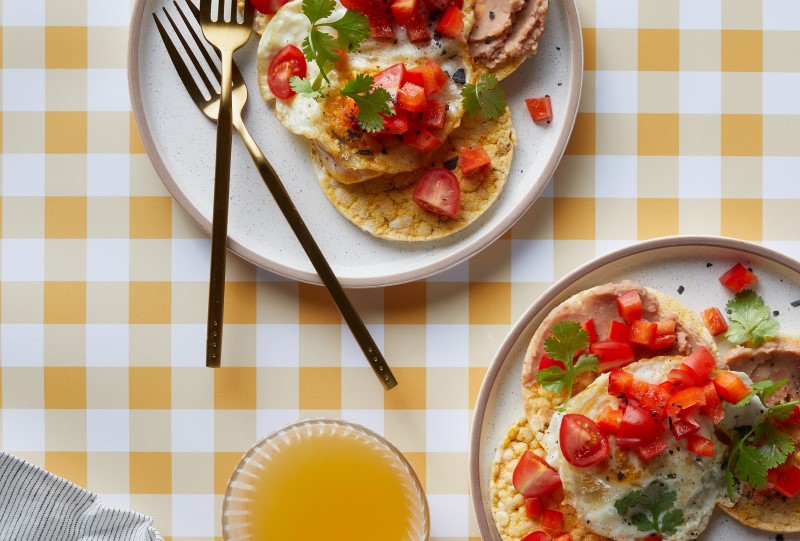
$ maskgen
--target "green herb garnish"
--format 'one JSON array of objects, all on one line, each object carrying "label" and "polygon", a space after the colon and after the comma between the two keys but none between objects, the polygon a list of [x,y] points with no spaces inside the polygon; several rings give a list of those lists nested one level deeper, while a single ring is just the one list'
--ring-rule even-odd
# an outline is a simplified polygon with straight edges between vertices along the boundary
[{"label": "green herb garnish", "polygon": [[726,306],[729,313],[730,324],[725,336],[731,343],[740,344],[751,340],[754,346],[762,345],[765,338],[775,336],[779,329],[779,322],[769,318],[771,311],[765,304],[763,299],[752,290],[745,290],[737,293],[734,299],[730,300]]},{"label": "green herb garnish", "polygon": [[[744,481],[754,488],[764,488],[767,484],[767,474],[770,469],[780,466],[794,450],[794,442],[790,435],[778,430],[774,421],[785,421],[800,402],[796,400],[767,407],[754,425],[743,435],[737,431],[733,432],[734,441],[730,451],[726,473],[726,479],[728,496],[731,500],[735,500],[735,487],[737,480]],[[767,379],[753,384],[751,393],[734,406],[741,407],[749,403],[753,396],[758,396],[763,405],[766,399],[788,383],[786,379],[775,382]]]},{"label": "green herb garnish", "polygon": [[561,321],[552,326],[551,331],[552,335],[545,339],[544,349],[549,358],[563,363],[564,367],[552,366],[540,371],[536,375],[537,382],[546,389],[555,393],[567,392],[566,400],[558,411],[565,411],[572,394],[572,387],[576,378],[583,373],[596,371],[599,365],[599,359],[593,355],[581,354],[575,362],[574,356],[589,345],[589,336],[587,331],[581,328],[579,323],[572,321]]},{"label": "green herb garnish", "polygon": [[636,512],[629,518],[639,531],[646,532],[654,531],[658,535],[675,533],[678,527],[683,521],[683,512],[679,509],[670,509],[674,504],[677,498],[677,492],[668,490],[666,485],[659,481],[653,481],[645,489],[632,491],[614,503],[618,513],[623,519],[627,519],[630,511]]},{"label": "green herb garnish", "polygon": [[373,86],[374,81],[371,75],[359,74],[355,79],[348,82],[340,91],[344,95],[353,99],[358,109],[357,118],[363,129],[368,132],[375,132],[383,129],[384,121],[380,114],[391,116],[395,114],[391,105],[391,95],[385,89]]},{"label": "green herb garnish", "polygon": [[499,82],[496,76],[492,74],[484,74],[477,83],[466,84],[462,89],[462,103],[468,113],[474,115],[481,112],[486,119],[495,119],[502,115],[507,106],[503,90],[498,84]]}]

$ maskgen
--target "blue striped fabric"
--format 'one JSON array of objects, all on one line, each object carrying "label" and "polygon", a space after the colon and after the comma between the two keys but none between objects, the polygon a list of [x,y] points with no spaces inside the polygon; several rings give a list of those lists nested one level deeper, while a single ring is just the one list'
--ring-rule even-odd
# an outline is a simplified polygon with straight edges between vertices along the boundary
[{"label": "blue striped fabric", "polygon": [[106,508],[101,504],[100,497],[12,455],[0,451],[0,541],[163,541],[161,536],[151,525],[152,521],[149,517],[130,511]]}]

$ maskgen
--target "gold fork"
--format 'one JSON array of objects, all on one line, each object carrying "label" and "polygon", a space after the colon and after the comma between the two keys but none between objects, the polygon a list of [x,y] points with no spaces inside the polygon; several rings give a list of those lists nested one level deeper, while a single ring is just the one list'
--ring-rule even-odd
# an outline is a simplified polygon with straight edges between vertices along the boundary
[{"label": "gold fork", "polygon": [[211,367],[220,367],[222,346],[226,256],[232,132],[232,113],[231,100],[233,52],[245,44],[249,39],[252,27],[253,7],[249,2],[245,2],[243,23],[238,22],[238,1],[231,0],[226,19],[225,0],[217,0],[216,19],[212,18],[212,0],[200,0],[200,23],[206,39],[220,51],[222,62],[222,71],[220,80],[221,92],[218,110],[214,196],[212,224],[212,233],[206,349],[206,366]]},{"label": "gold fork", "polygon": [[[362,320],[352,305],[274,170],[244,125],[241,114],[248,97],[247,88],[241,73],[236,65],[232,63],[233,73],[232,104],[232,120],[265,183],[342,315],[359,346],[384,387],[388,390],[396,386],[397,382],[382,354]],[[155,13],[153,14],[156,24],[169,55],[184,85],[198,108],[211,120],[218,120],[218,114],[220,97],[215,90],[213,84],[165,6],[164,12],[174,32],[191,61],[209,95],[208,99],[197,85],[189,69],[185,64],[176,46]],[[218,78],[220,74],[215,62],[204,45],[202,40],[178,3],[174,0],[175,7],[183,20],[184,24],[212,73]],[[199,13],[191,1],[186,1],[196,18]]]}]

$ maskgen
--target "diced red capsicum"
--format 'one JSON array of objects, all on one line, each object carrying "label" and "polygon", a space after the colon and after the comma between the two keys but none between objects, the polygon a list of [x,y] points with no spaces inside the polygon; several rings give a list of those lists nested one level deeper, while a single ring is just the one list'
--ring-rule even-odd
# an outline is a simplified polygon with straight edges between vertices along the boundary
[{"label": "diced red capsicum", "polygon": [[525,511],[526,515],[530,518],[535,518],[540,516],[543,511],[543,506],[540,498],[536,497],[531,498],[526,498],[524,502]]},{"label": "diced red capsicum", "polygon": [[414,79],[407,79],[424,88],[427,96],[434,94],[440,91],[448,81],[448,78],[439,65],[429,59],[425,64],[408,69],[407,76]]},{"label": "diced red capsicum", "polygon": [[451,5],[445,12],[436,27],[435,31],[443,36],[453,38],[457,37],[464,30],[464,15],[460,8]]},{"label": "diced red capsicum", "polygon": [[536,531],[531,533],[524,537],[521,541],[553,541],[550,535],[542,531]]},{"label": "diced red capsicum", "polygon": [[459,165],[464,175],[469,176],[481,176],[487,172],[491,164],[491,159],[482,147],[462,147],[460,153]]},{"label": "diced red capsicum", "polygon": [[687,419],[673,420],[671,424],[672,431],[676,439],[682,439],[699,431],[700,425],[693,419],[690,417],[685,418]]},{"label": "diced red capsicum", "polygon": [[375,11],[368,11],[364,13],[367,17],[369,22],[372,37],[383,39],[395,39],[395,34],[388,16],[386,14]]},{"label": "diced red capsicum", "polygon": [[526,105],[533,120],[537,122],[551,120],[553,116],[551,101],[549,96],[545,96],[541,98],[531,98],[525,100]]},{"label": "diced red capsicum", "polygon": [[379,133],[384,134],[402,135],[408,131],[409,125],[406,113],[401,109],[395,109],[395,114],[391,116],[386,116],[379,113],[379,114],[384,120],[384,125],[382,129]]},{"label": "diced red capsicum", "polygon": [[787,463],[777,468],[772,470],[768,474],[768,479],[776,490],[785,496],[790,498],[800,493],[800,468],[797,464]]},{"label": "diced red capsicum", "polygon": [[719,280],[722,284],[735,292],[739,291],[748,285],[756,281],[757,279],[756,275],[746,268],[739,262],[720,277]]},{"label": "diced red capsicum", "polygon": [[619,368],[633,362],[634,358],[633,350],[630,344],[608,340],[590,343],[589,347],[590,353],[598,357],[600,364],[599,370],[602,372],[608,371],[615,368]]},{"label": "diced red capsicum", "polygon": [[691,375],[697,385],[702,385],[711,373],[715,366],[716,362],[712,354],[704,346],[698,346],[689,356],[685,357],[680,367]]},{"label": "diced red capsicum", "polygon": [[598,340],[598,335],[595,327],[594,320],[590,318],[581,324],[581,328],[586,331],[589,337],[589,342],[593,342]]},{"label": "diced red capsicum", "polygon": [[542,527],[547,530],[553,531],[557,531],[561,529],[563,521],[563,513],[552,509],[548,509],[544,511],[542,519]]},{"label": "diced red capsicum", "polygon": [[677,335],[674,333],[664,334],[660,334],[656,333],[650,345],[650,349],[665,349],[671,346],[677,339]]},{"label": "diced red capsicum", "polygon": [[617,434],[622,420],[623,410],[619,409],[614,409],[608,405],[597,420],[596,423],[601,430],[607,434]]},{"label": "diced red capsicum", "polygon": [[739,376],[729,371],[724,370],[719,372],[712,380],[719,397],[731,403],[737,403],[747,396],[751,389],[743,382]]},{"label": "diced red capsicum", "polygon": [[411,20],[417,8],[418,0],[394,0],[391,5],[391,11],[396,22],[401,26],[408,24]]},{"label": "diced red capsicum", "polygon": [[419,128],[417,129],[411,129],[403,135],[403,144],[410,146],[424,153],[430,152],[438,147],[442,142],[428,130],[424,128]]},{"label": "diced red capsicum", "polygon": [[418,6],[414,11],[414,12],[410,21],[406,25],[407,34],[409,39],[412,43],[418,43],[428,41],[430,41],[431,38],[427,23]]},{"label": "diced red capsicum", "polygon": [[633,322],[631,326],[630,341],[637,344],[649,347],[654,338],[655,338],[657,325],[654,323],[641,319],[640,319]]},{"label": "diced red capsicum", "polygon": [[621,369],[613,369],[609,375],[609,394],[615,396],[619,396],[629,392],[634,381],[633,375]]},{"label": "diced red capsicum", "polygon": [[406,76],[406,69],[403,63],[398,63],[385,69],[373,76],[374,86],[383,88],[395,99],[397,96],[398,91],[405,80]]},{"label": "diced red capsicum", "polygon": [[642,302],[637,290],[632,290],[617,297],[618,313],[627,323],[631,324],[635,321],[641,319],[642,315]]},{"label": "diced red capsicum", "polygon": [[656,438],[662,434],[664,430],[662,423],[656,419],[648,412],[630,403],[626,408],[617,435],[617,443],[620,447],[633,448],[640,447],[652,442]]},{"label": "diced red capsicum", "polygon": [[724,419],[724,410],[718,393],[713,382],[708,380],[703,386],[706,403],[700,410],[716,425]]},{"label": "diced red capsicum", "polygon": [[702,406],[706,404],[705,394],[702,387],[689,387],[678,392],[670,399],[667,405],[667,414],[673,419],[679,419],[688,417]]},{"label": "diced red capsicum", "polygon": [[447,106],[444,102],[433,100],[427,100],[427,108],[423,114],[422,121],[425,126],[434,129],[442,129],[445,124],[447,110]]},{"label": "diced red capsicum", "polygon": [[659,454],[667,449],[667,443],[660,437],[656,437],[653,441],[645,445],[636,448],[636,452],[643,460],[647,460]]},{"label": "diced red capsicum", "polygon": [[712,457],[714,456],[714,442],[697,434],[692,434],[686,437],[687,445],[687,449],[692,452],[701,456]]},{"label": "diced red capsicum", "polygon": [[413,112],[424,112],[427,108],[427,102],[424,88],[409,81],[403,83],[397,94],[397,99],[399,106],[408,111]]},{"label": "diced red capsicum", "polygon": [[687,371],[678,369],[671,369],[668,375],[668,380],[673,383],[676,387],[679,386],[683,388],[691,387],[697,385],[693,377]]},{"label": "diced red capsicum", "polygon": [[548,368],[553,366],[557,366],[564,370],[565,366],[563,362],[558,360],[555,360],[547,356],[547,354],[545,354],[541,357],[538,368],[540,371]]},{"label": "diced red capsicum", "polygon": [[728,327],[724,317],[719,309],[715,307],[711,307],[701,312],[701,317],[706,327],[713,336],[716,336],[726,331]]},{"label": "diced red capsicum", "polygon": [[609,325],[608,338],[610,340],[618,342],[627,342],[630,338],[631,327],[624,323],[613,319]]}]

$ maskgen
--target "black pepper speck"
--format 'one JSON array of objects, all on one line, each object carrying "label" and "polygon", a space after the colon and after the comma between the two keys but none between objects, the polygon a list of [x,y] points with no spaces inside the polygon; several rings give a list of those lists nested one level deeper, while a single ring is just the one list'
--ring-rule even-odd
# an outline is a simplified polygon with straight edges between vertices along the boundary
[{"label": "black pepper speck", "polygon": [[680,295],[681,294],[685,291],[684,285],[683,287],[682,285],[678,287],[677,291]]},{"label": "black pepper speck", "polygon": [[790,303],[792,307],[796,307],[800,306],[800,300],[797,300]]},{"label": "black pepper speck", "polygon": [[460,84],[462,85],[466,83],[466,78],[465,71],[462,67],[453,74],[452,79],[455,83]]},{"label": "black pepper speck", "polygon": [[458,161],[458,156],[455,156],[443,162],[443,166],[447,169],[452,171],[453,170],[454,170],[457,165]]},{"label": "black pepper speck", "polygon": [[489,16],[490,20],[494,20],[496,16],[494,11],[489,11]]}]

